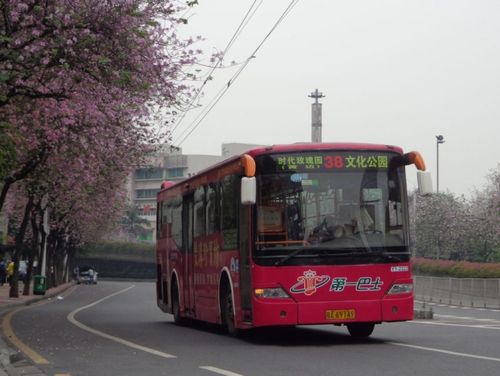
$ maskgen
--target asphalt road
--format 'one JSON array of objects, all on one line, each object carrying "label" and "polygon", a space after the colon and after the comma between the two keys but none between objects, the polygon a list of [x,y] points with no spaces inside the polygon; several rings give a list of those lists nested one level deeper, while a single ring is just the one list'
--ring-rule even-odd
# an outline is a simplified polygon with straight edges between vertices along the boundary
[{"label": "asphalt road", "polygon": [[500,375],[500,311],[433,306],[436,319],[378,325],[370,338],[361,340],[351,339],[345,327],[321,326],[251,331],[240,338],[229,337],[217,326],[195,323],[187,327],[174,326],[171,315],[164,314],[156,307],[154,283],[101,282],[97,285],[79,285],[62,297],[15,312],[11,318],[12,330],[26,349],[32,349],[38,367],[48,375],[168,375],[183,376],[204,375],[248,376],[257,375],[345,375],[431,375],[436,376],[481,375]]}]

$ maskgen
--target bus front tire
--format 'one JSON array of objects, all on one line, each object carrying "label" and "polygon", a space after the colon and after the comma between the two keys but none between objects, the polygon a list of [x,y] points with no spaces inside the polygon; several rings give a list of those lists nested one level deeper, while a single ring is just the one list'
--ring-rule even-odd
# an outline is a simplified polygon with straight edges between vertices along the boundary
[{"label": "bus front tire", "polygon": [[223,292],[222,301],[222,322],[226,329],[228,333],[232,336],[238,336],[238,330],[235,326],[235,320],[233,306],[233,301],[232,297],[231,290],[227,285]]},{"label": "bus front tire", "polygon": [[351,336],[357,338],[364,338],[369,337],[372,333],[374,329],[375,324],[371,323],[352,323],[354,324],[349,324],[348,323],[347,328]]}]

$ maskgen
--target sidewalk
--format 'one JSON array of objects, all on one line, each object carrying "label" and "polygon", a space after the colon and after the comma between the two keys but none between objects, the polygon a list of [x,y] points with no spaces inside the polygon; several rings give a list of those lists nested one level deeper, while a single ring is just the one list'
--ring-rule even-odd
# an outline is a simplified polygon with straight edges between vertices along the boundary
[{"label": "sidewalk", "polygon": [[[19,298],[9,298],[10,285],[6,284],[0,287],[0,326],[3,317],[7,312],[18,307],[31,304],[43,300],[51,298],[60,294],[75,283],[73,281],[48,289],[44,295],[33,295],[33,283],[30,284],[30,295],[23,295],[24,284],[19,282]],[[44,374],[21,356],[20,360],[19,354],[15,352],[8,346],[3,337],[3,328],[0,334],[0,376],[11,376],[24,375],[28,374],[32,376],[41,376]],[[13,359],[17,359],[14,363]]]},{"label": "sidewalk", "polygon": [[22,282],[19,282],[19,298],[10,298],[9,295],[10,287],[7,283],[0,287],[0,314],[2,314],[6,309],[22,305],[27,305],[37,301],[43,300],[56,295],[60,293],[68,288],[75,283],[73,281],[51,288],[46,291],[45,295],[33,295],[33,281],[30,285],[30,295],[23,295],[24,285]]}]

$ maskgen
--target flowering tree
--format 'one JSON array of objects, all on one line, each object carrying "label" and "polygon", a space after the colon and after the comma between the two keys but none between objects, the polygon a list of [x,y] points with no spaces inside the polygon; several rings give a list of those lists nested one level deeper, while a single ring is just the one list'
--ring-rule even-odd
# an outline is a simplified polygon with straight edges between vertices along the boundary
[{"label": "flowering tree", "polygon": [[3,186],[0,196],[0,210],[11,184],[26,177],[42,164],[57,143],[69,133],[82,138],[82,146],[89,142],[105,143],[108,136],[120,129],[124,143],[143,142],[152,136],[152,129],[147,122],[158,108],[175,106],[182,97],[191,95],[189,88],[182,83],[185,78],[183,69],[195,62],[196,54],[190,47],[194,40],[180,41],[175,34],[179,19],[172,1],[158,0],[57,0],[48,2],[36,0],[4,0],[2,4],[2,16],[0,20],[0,133],[13,145],[9,172],[3,174]]},{"label": "flowering tree", "polygon": [[[159,124],[167,131],[168,120],[161,117],[162,109],[175,107],[192,93],[190,87],[185,85],[186,71],[195,61],[198,53],[191,49],[192,39],[180,40],[175,33],[180,22],[178,2],[166,0],[55,0],[51,1],[29,0],[2,0],[0,7],[0,139],[0,211],[11,188],[17,184],[16,201],[23,194],[28,205],[24,211],[18,207],[20,216],[15,259],[26,234],[39,248],[37,230],[41,233],[40,218],[42,198],[47,196],[51,217],[51,236],[47,240],[54,258],[65,257],[68,247],[96,233],[117,209],[125,174],[137,164],[147,148],[163,135],[156,133]],[[26,220],[31,216],[33,225],[31,235]]]},{"label": "flowering tree", "polygon": [[490,262],[500,260],[500,165],[488,175],[488,183],[482,190],[478,190],[472,198],[467,200],[463,197],[458,198],[449,193],[432,195],[427,197],[417,197],[416,211],[411,214],[412,224],[412,244],[415,244],[417,256],[444,259]]},{"label": "flowering tree", "polygon": [[474,252],[470,260],[477,261],[500,261],[500,163],[496,169],[492,170],[488,176],[488,185],[481,191],[476,191],[475,195],[471,201],[470,209],[474,225],[470,245]]},{"label": "flowering tree", "polygon": [[459,257],[465,251],[462,242],[462,237],[467,227],[468,216],[467,214],[465,198],[462,197],[458,198],[450,193],[442,193],[429,196],[418,197],[415,223],[416,241],[415,239],[416,255],[423,257],[433,257],[438,259],[442,258],[446,259]]}]

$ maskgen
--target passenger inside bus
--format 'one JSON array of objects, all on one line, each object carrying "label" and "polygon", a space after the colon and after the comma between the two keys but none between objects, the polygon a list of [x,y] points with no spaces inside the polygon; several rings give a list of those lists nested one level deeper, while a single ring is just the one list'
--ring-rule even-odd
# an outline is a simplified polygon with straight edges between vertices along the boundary
[{"label": "passenger inside bus", "polygon": [[290,240],[304,240],[304,223],[301,212],[298,202],[295,202],[287,207],[288,228],[288,232],[289,232],[288,236]]},{"label": "passenger inside bus", "polygon": [[327,215],[320,224],[313,229],[309,235],[308,242],[313,243],[323,242],[335,239],[342,237],[346,235],[346,230],[344,226],[332,215]]}]

